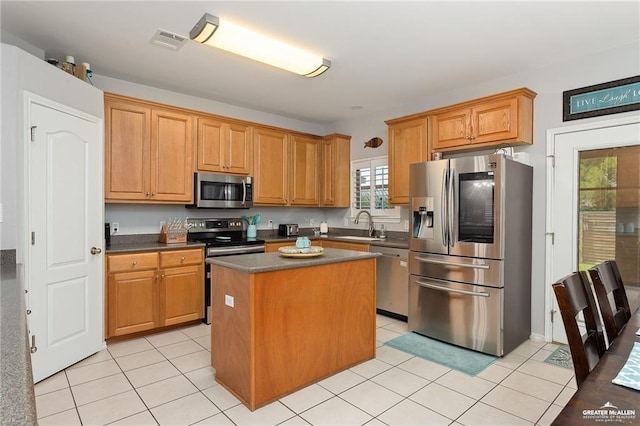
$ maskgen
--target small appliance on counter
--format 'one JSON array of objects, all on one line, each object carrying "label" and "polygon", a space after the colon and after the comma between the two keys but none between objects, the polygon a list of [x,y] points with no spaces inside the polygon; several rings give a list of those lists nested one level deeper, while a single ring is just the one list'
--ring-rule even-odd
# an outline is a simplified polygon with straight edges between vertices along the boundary
[{"label": "small appliance on counter", "polygon": [[280,224],[278,228],[278,235],[288,237],[293,236],[297,236],[299,235],[298,224]]},{"label": "small appliance on counter", "polygon": [[106,246],[110,246],[111,244],[111,224],[109,223],[105,223],[105,244]]}]

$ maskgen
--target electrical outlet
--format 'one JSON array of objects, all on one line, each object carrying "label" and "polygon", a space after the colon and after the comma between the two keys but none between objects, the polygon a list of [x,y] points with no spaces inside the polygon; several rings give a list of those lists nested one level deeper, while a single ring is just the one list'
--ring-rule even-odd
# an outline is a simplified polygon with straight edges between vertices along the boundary
[{"label": "electrical outlet", "polygon": [[312,217],[310,220],[309,218],[309,223],[311,227],[315,226],[315,221]]},{"label": "electrical outlet", "polygon": [[350,224],[349,218],[344,218],[343,221],[343,226],[349,226]]},{"label": "electrical outlet", "polygon": [[113,222],[112,225],[111,230],[112,228],[112,234],[117,234],[119,231],[119,223],[117,222]]},{"label": "electrical outlet", "polygon": [[269,229],[273,229],[273,220],[268,220],[268,225]]},{"label": "electrical outlet", "polygon": [[406,218],[403,222],[404,231],[409,231],[409,220],[407,219]]},{"label": "electrical outlet", "polygon": [[234,307],[234,297],[229,295],[225,294],[225,305],[230,307]]}]

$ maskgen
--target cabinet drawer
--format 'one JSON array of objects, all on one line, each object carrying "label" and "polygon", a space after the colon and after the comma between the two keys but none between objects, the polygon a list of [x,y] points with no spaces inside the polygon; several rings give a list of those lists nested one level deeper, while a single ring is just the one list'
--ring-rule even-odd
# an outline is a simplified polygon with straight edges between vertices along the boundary
[{"label": "cabinet drawer", "polygon": [[160,267],[163,268],[186,265],[199,264],[203,262],[203,249],[191,250],[176,250],[160,252]]},{"label": "cabinet drawer", "polygon": [[158,252],[146,252],[144,253],[127,254],[117,255],[108,255],[107,270],[108,273],[114,272],[131,271],[154,269],[158,269]]}]

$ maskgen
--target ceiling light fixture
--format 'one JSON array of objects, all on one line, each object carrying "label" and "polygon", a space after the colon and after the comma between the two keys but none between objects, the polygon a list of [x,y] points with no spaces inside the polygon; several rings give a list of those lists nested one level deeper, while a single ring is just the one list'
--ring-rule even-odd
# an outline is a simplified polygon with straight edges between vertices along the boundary
[{"label": "ceiling light fixture", "polygon": [[330,68],[331,62],[323,57],[315,55],[260,34],[209,14],[205,14],[193,28],[190,32],[190,38],[197,42],[218,48],[308,77],[316,77]]}]

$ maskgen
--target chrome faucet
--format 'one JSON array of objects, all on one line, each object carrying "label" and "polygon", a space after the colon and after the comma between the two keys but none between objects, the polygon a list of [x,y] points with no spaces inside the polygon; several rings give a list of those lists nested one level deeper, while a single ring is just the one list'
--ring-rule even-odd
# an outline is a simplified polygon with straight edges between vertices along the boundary
[{"label": "chrome faucet", "polygon": [[354,221],[355,224],[358,224],[359,222],[360,215],[364,213],[368,216],[368,225],[369,223],[368,232],[368,236],[372,238],[374,231],[374,225],[373,220],[371,215],[368,211],[364,210],[362,210],[358,212]]}]

